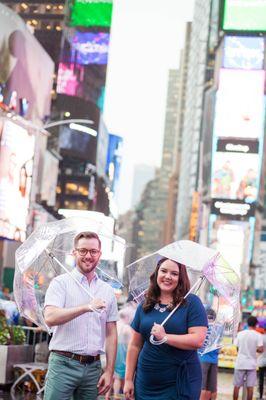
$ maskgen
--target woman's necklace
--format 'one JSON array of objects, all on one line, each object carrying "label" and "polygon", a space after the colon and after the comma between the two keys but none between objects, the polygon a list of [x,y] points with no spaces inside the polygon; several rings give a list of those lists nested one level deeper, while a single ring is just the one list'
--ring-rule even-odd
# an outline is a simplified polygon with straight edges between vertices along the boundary
[{"label": "woman's necklace", "polygon": [[162,305],[160,303],[157,303],[154,305],[154,309],[162,313],[163,312],[165,312],[167,310],[171,310],[172,308],[172,303],[170,303],[164,306],[160,306]]}]

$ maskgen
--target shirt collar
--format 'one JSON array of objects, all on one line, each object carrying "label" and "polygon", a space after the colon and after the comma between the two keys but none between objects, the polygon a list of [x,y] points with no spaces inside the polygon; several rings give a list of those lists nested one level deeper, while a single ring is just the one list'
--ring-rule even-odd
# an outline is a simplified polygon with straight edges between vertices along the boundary
[{"label": "shirt collar", "polygon": [[[73,274],[75,278],[77,278],[81,283],[84,279],[85,280],[87,281],[86,277],[79,271],[77,267],[75,267],[72,271],[71,273]],[[94,276],[91,282],[94,281],[98,281],[99,278],[96,272],[95,271]]]}]

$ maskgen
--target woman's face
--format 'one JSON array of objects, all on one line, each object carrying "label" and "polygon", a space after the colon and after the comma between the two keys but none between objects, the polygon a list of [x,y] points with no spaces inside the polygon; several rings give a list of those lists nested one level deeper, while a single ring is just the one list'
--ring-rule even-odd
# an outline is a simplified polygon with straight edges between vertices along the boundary
[{"label": "woman's face", "polygon": [[179,278],[179,267],[176,263],[171,260],[165,260],[160,266],[158,272],[157,279],[157,283],[162,293],[163,292],[168,293],[172,293],[176,288],[178,284]]}]

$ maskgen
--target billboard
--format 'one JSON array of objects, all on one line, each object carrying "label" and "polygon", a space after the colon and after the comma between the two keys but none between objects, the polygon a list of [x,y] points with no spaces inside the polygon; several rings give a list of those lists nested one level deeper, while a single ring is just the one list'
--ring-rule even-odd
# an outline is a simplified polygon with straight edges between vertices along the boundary
[{"label": "billboard", "polygon": [[247,266],[249,261],[250,255],[249,246],[251,235],[252,235],[251,230],[250,223],[246,221],[222,220],[214,218],[211,218],[210,227],[210,241],[209,245],[213,248],[220,252],[223,256],[230,264],[239,275],[241,275],[243,271]]},{"label": "billboard", "polygon": [[74,35],[70,35],[68,39],[70,43],[71,47],[71,58],[70,62],[74,62],[81,65],[96,64],[107,64],[108,60],[108,50],[109,46],[110,34],[103,32],[95,32],[97,33],[89,32],[83,32],[75,31]]},{"label": "billboard", "polygon": [[224,44],[223,65],[224,68],[238,69],[257,70],[263,69],[264,57],[264,38],[260,37],[236,36],[225,36]]},{"label": "billboard", "polygon": [[27,130],[10,121],[4,120],[0,120],[0,236],[11,240],[24,241],[26,236],[26,228],[30,198],[32,179],[33,160],[35,143],[35,137],[29,134]]},{"label": "billboard", "polygon": [[266,32],[266,0],[224,0],[223,8],[222,29],[226,31],[235,31],[258,32]]},{"label": "billboard", "polygon": [[[47,149],[45,152],[44,161],[41,190],[41,199],[46,202],[48,206],[55,206],[56,202],[56,191],[57,183],[59,168],[59,162],[58,158],[49,151]],[[49,179],[46,178],[49,177]]]},{"label": "billboard", "polygon": [[81,98],[87,101],[90,101],[97,105],[103,101],[104,89],[106,77],[106,65],[96,65],[92,64],[88,65],[82,65],[75,63],[70,63],[60,62],[58,68],[57,89],[57,93],[62,94],[69,96],[73,96]]},{"label": "billboard", "polygon": [[60,154],[67,155],[81,159],[90,163],[94,165],[96,164],[96,154],[97,138],[92,136],[87,133],[85,133],[72,129],[68,126],[61,126],[59,133],[59,142]]},{"label": "billboard", "polygon": [[23,20],[9,8],[0,3],[0,24],[1,28],[0,33],[0,96],[7,107],[13,109],[19,114],[29,119],[37,121],[42,120],[45,116],[50,115],[50,105],[53,80],[54,67],[54,63],[36,39],[30,32]]},{"label": "billboard", "polygon": [[219,215],[223,216],[240,217],[254,217],[255,213],[255,204],[253,203],[249,204],[242,201],[236,200],[232,200],[218,199],[216,198],[211,200],[211,214]]},{"label": "billboard", "polygon": [[76,65],[73,63],[66,64],[61,62],[58,67],[57,84],[57,93],[72,96],[83,97],[83,88],[82,83],[84,79],[84,69],[81,65]]},{"label": "billboard", "polygon": [[256,140],[252,140],[229,138],[225,138],[227,139],[218,139],[217,142],[217,151],[224,152],[232,152],[245,154],[250,153],[259,153],[259,141],[255,139]]},{"label": "billboard", "polygon": [[116,190],[119,178],[122,158],[122,156],[123,138],[119,136],[113,134],[109,134],[109,139],[107,156],[106,169],[106,174],[108,177],[111,183],[111,188],[112,192],[115,192]]},{"label": "billboard", "polygon": [[221,69],[219,79],[219,89],[217,93],[217,97],[215,110],[214,133],[217,137],[257,138],[262,138],[264,131],[264,124],[265,106],[264,89],[265,73],[263,70],[259,71],[232,70]]},{"label": "billboard", "polygon": [[109,28],[111,26],[112,12],[112,0],[74,0],[70,10],[71,13],[70,18],[70,26],[91,27],[105,27]]},{"label": "billboard", "polygon": [[213,198],[242,200],[251,203],[257,200],[260,175],[259,177],[259,154],[247,154],[223,152],[216,152],[213,157],[212,172],[212,178],[211,197]]}]

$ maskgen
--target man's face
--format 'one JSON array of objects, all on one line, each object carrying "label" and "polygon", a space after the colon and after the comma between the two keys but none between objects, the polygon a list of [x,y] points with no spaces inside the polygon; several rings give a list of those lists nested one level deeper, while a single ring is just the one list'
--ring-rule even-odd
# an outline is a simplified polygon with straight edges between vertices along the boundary
[{"label": "man's face", "polygon": [[101,252],[98,240],[94,238],[89,239],[87,238],[81,238],[78,242],[75,249],[73,251],[76,260],[76,264],[80,270],[84,274],[92,273],[95,269],[102,253]]}]

